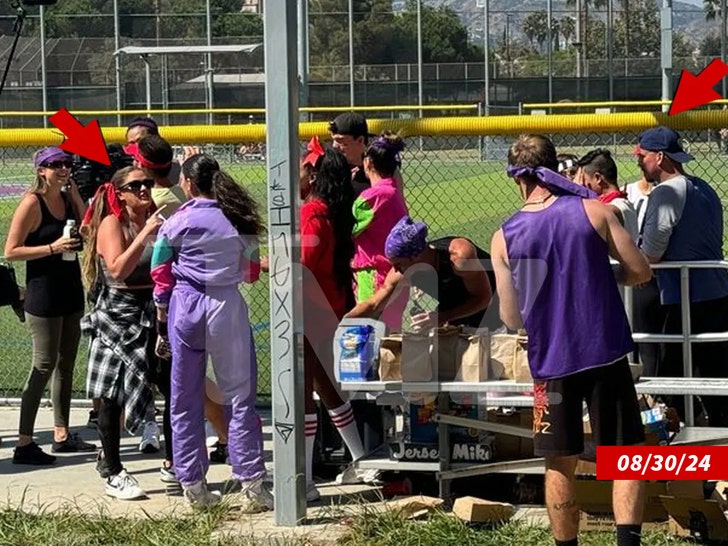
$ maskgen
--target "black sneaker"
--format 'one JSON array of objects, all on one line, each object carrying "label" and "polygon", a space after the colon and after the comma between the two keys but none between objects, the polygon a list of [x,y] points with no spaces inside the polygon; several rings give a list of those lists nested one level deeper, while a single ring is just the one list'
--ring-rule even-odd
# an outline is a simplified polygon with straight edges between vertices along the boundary
[{"label": "black sneaker", "polygon": [[87,428],[96,429],[98,429],[98,411],[92,410],[90,411],[89,412],[89,417],[87,423]]},{"label": "black sneaker", "polygon": [[217,441],[214,446],[214,450],[210,452],[209,458],[211,464],[226,464],[228,460],[228,453],[227,444],[223,444]]},{"label": "black sneaker", "polygon": [[77,433],[69,433],[66,439],[61,442],[53,442],[52,451],[56,453],[83,452],[95,451],[98,447],[96,445],[83,441]]},{"label": "black sneaker", "polygon": [[55,456],[45,453],[34,441],[23,447],[18,446],[14,449],[13,460],[12,459],[13,464],[33,465],[38,466],[55,464],[57,458]]}]

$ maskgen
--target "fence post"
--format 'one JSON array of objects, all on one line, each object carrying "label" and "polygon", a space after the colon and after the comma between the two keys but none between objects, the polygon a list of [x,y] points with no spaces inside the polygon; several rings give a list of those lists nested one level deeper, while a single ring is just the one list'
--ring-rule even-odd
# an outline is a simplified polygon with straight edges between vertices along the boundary
[{"label": "fence post", "polygon": [[[691,344],[690,337],[691,328],[690,305],[689,280],[689,267],[683,264],[680,268],[681,301],[682,329],[683,343],[682,341],[683,361],[683,369],[684,377],[688,378],[693,376]],[[686,426],[694,426],[694,410],[692,402],[692,395],[685,395],[685,420]]]}]

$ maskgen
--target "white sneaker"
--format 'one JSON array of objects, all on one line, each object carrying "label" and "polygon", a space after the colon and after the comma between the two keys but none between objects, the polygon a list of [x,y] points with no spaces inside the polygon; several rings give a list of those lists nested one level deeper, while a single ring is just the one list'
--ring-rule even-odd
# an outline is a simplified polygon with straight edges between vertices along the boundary
[{"label": "white sneaker", "polygon": [[264,482],[262,478],[248,482],[240,482],[241,489],[237,496],[236,501],[240,501],[242,513],[253,514],[274,509],[274,498],[268,487]]},{"label": "white sneaker", "polygon": [[206,420],[205,423],[206,445],[209,448],[215,447],[219,439],[217,433],[214,428],[209,421]]},{"label": "white sneaker", "polygon": [[149,454],[158,452],[160,450],[159,433],[159,427],[156,421],[149,421],[144,424],[142,435],[142,439],[139,445],[139,450],[140,452]]},{"label": "white sneaker", "polygon": [[184,498],[190,506],[203,508],[212,506],[221,501],[221,495],[217,492],[210,492],[204,479],[192,485],[184,487]]},{"label": "white sneaker", "polygon": [[160,469],[160,479],[163,483],[170,484],[179,484],[179,480],[177,478],[173,467],[169,467],[161,466]]},{"label": "white sneaker", "polygon": [[335,482],[338,485],[368,484],[373,485],[379,484],[380,471],[376,469],[361,469],[357,468],[352,465],[348,465],[342,473],[337,476]]},{"label": "white sneaker", "polygon": [[316,486],[315,482],[312,481],[307,484],[306,491],[306,498],[307,502],[314,502],[320,499],[321,495],[319,491]]},{"label": "white sneaker", "polygon": [[126,470],[122,470],[118,475],[108,477],[105,488],[105,493],[120,500],[131,500],[146,497],[146,492],[140,486],[137,480],[132,476],[128,474]]}]

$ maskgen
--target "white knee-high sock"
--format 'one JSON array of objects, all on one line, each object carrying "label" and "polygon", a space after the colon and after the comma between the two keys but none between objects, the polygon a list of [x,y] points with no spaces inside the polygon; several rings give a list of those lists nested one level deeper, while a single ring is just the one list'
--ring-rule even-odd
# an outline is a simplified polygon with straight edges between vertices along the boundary
[{"label": "white knee-high sock", "polygon": [[345,402],[341,407],[328,410],[330,416],[335,427],[336,427],[350,452],[354,461],[363,457],[365,453],[362,442],[354,417],[353,411],[349,402]]},{"label": "white knee-high sock", "polygon": [[305,434],[306,466],[306,484],[313,482],[312,468],[314,446],[317,430],[317,414],[307,414],[305,417]]}]

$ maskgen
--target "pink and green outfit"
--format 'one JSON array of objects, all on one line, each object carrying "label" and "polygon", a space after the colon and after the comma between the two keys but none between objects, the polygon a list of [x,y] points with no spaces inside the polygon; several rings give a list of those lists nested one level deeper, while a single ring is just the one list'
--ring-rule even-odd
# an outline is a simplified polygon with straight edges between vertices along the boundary
[{"label": "pink and green outfit", "polygon": [[392,178],[387,178],[363,191],[354,202],[353,211],[356,223],[353,232],[356,252],[351,265],[355,276],[355,294],[357,302],[368,300],[382,286],[387,274],[392,267],[384,252],[385,241],[391,230],[403,216],[408,216],[408,210],[403,197]]}]

